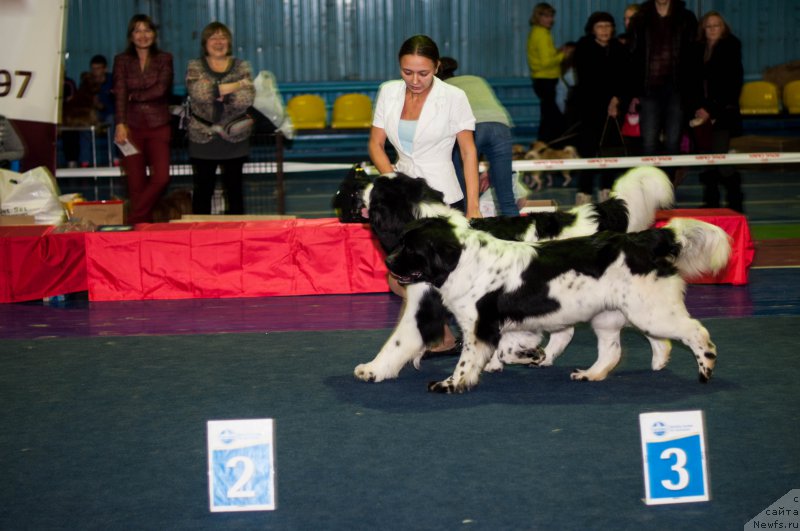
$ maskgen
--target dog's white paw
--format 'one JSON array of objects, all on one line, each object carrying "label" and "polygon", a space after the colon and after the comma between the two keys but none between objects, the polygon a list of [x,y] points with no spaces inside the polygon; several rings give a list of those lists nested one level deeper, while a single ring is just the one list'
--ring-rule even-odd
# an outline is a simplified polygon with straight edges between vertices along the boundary
[{"label": "dog's white paw", "polygon": [[516,364],[530,366],[540,366],[547,358],[545,350],[541,347],[532,348],[518,351],[506,356],[501,356],[502,361],[507,364]]},{"label": "dog's white paw", "polygon": [[354,370],[354,376],[358,379],[367,382],[380,382],[386,379],[393,378],[394,376],[385,374],[384,372],[379,370],[377,366],[373,363],[359,364]]},{"label": "dog's white paw", "polygon": [[495,353],[490,360],[484,367],[483,371],[489,373],[497,372],[501,372],[504,368],[503,361],[502,363]]},{"label": "dog's white paw", "polygon": [[666,367],[670,359],[671,349],[671,341],[667,339],[655,340],[651,341],[652,353],[652,359],[651,366],[653,371],[659,371]]},{"label": "dog's white paw", "polygon": [[451,376],[444,380],[437,382],[430,382],[428,385],[428,391],[431,392],[446,394],[451,394],[462,393],[468,389],[464,386],[463,381],[457,383],[454,378]]},{"label": "dog's white paw", "polygon": [[589,370],[585,370],[575,369],[570,375],[570,379],[574,381],[601,381],[606,378],[607,374],[599,374],[593,373]]}]

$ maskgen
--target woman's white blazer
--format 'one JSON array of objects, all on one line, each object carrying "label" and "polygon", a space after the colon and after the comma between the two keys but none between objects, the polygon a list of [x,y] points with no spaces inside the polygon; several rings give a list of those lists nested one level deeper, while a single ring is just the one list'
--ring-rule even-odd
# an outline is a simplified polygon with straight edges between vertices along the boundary
[{"label": "woman's white blazer", "polygon": [[475,119],[466,95],[461,89],[434,78],[434,83],[422,109],[415,131],[411,153],[405,152],[399,138],[399,123],[405,99],[406,85],[403,80],[394,80],[383,83],[380,88],[374,112],[372,125],[384,130],[388,139],[398,154],[398,159],[395,165],[396,170],[416,178],[423,178],[433,188],[443,193],[445,202],[451,204],[463,199],[463,193],[459,184],[452,161],[452,152],[458,132],[475,129]]}]

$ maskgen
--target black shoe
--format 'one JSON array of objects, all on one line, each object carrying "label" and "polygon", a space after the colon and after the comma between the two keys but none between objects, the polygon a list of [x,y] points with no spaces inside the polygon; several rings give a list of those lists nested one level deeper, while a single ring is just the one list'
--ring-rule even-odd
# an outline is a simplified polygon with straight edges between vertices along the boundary
[{"label": "black shoe", "polygon": [[456,356],[460,355],[462,348],[462,343],[460,340],[456,340],[455,344],[450,349],[439,351],[426,350],[423,355],[423,359],[438,357],[449,357]]}]

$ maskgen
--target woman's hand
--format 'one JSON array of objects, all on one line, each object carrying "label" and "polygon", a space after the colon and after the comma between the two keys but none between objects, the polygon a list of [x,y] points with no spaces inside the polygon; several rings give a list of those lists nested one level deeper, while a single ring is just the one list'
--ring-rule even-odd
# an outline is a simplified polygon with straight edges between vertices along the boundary
[{"label": "woman's hand", "polygon": [[709,113],[708,112],[705,108],[699,108],[695,113],[695,118],[701,119],[704,122],[706,122],[711,118]]},{"label": "woman's hand", "polygon": [[467,208],[466,216],[468,219],[472,219],[483,218],[478,204],[474,204]]},{"label": "woman's hand", "polygon": [[127,143],[128,137],[129,132],[127,126],[124,124],[117,124],[115,127],[115,131],[114,140],[116,143],[123,144]]},{"label": "woman's hand", "polygon": [[619,114],[619,99],[616,97],[612,97],[609,103],[608,108],[608,116],[616,119]]},{"label": "woman's hand", "polygon": [[234,82],[226,83],[218,85],[220,95],[220,99],[221,98],[229,94],[233,93],[242,88],[243,80]]}]

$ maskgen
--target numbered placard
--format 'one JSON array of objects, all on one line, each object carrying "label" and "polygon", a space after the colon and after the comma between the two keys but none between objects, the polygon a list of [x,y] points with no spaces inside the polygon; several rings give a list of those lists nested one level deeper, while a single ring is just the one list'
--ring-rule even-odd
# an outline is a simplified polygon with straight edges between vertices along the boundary
[{"label": "numbered placard", "polygon": [[271,510],[275,510],[274,437],[274,424],[272,419],[207,421],[208,456],[210,512]]},{"label": "numbered placard", "polygon": [[644,467],[645,489],[646,493],[645,502],[649,505],[709,501],[709,496],[703,412],[699,411],[648,413],[640,414],[640,427]]}]

